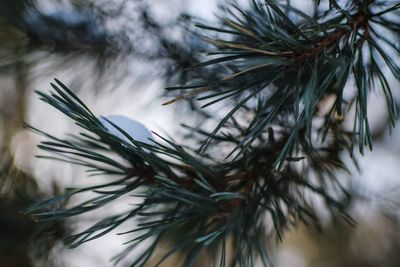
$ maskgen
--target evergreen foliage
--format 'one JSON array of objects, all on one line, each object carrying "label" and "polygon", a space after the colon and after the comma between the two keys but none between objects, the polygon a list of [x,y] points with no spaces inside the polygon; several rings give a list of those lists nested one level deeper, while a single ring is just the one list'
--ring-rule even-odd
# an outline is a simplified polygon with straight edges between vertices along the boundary
[{"label": "evergreen foliage", "polygon": [[[136,141],[116,125],[129,142],[110,134],[88,107],[63,84],[57,80],[50,93],[38,92],[41,99],[74,120],[81,129],[81,133],[67,138],[58,138],[28,126],[48,138],[38,146],[49,154],[43,157],[85,166],[89,175],[107,175],[111,179],[107,183],[67,190],[63,195],[38,203],[28,210],[37,220],[61,220],[100,208],[126,195],[142,200],[129,211],[118,215],[106,217],[89,228],[68,238],[69,244],[74,247],[107,234],[134,218],[137,226],[123,233],[132,237],[120,255],[115,257],[116,263],[134,252],[131,266],[144,266],[163,238],[175,232],[170,250],[160,259],[160,263],[179,251],[187,252],[183,266],[192,266],[203,250],[213,250],[216,258],[211,260],[218,266],[253,266],[259,258],[265,267],[270,265],[266,240],[269,220],[279,238],[287,228],[300,223],[319,227],[319,218],[313,205],[316,196],[321,198],[330,212],[351,221],[344,211],[350,197],[337,173],[348,170],[341,157],[342,150],[351,152],[356,144],[362,154],[365,146],[372,148],[367,112],[367,100],[370,90],[381,89],[386,97],[391,123],[395,125],[397,110],[388,81],[388,74],[381,69],[387,68],[393,77],[400,81],[399,50],[398,43],[400,4],[395,1],[366,0],[362,1],[315,1],[314,11],[310,16],[292,6],[289,1],[252,0],[248,9],[234,4],[225,10],[219,25],[198,24],[205,41],[209,43],[211,59],[199,63],[189,70],[190,83],[167,88],[178,94],[169,104],[185,99],[196,98],[206,108],[220,102],[233,107],[219,122],[213,131],[188,127],[191,137],[201,144],[200,148],[181,145],[174,141],[160,136],[151,145]],[[351,107],[356,107],[353,132],[346,131],[342,125]],[[52,208],[78,194],[87,200],[66,208]],[[222,151],[227,147],[231,149],[227,155],[210,153],[211,144]],[[352,82],[356,87],[355,93],[346,95]],[[328,112],[321,111],[328,104]],[[146,243],[148,249],[139,248]]]}]

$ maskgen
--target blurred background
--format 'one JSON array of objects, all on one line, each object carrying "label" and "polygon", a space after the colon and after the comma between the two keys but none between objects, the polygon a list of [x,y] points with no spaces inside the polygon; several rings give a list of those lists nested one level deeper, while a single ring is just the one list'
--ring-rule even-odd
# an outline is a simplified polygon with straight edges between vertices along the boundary
[{"label": "blurred background", "polygon": [[[53,266],[112,266],[110,259],[121,250],[124,238],[113,233],[72,250],[64,245],[63,238],[87,226],[103,212],[95,212],[64,222],[36,223],[21,211],[37,201],[57,194],[65,188],[88,182],[83,169],[63,163],[34,158],[40,153],[36,147],[41,138],[23,128],[24,121],[44,131],[60,136],[76,131],[71,122],[48,106],[38,100],[35,90],[50,90],[50,82],[57,78],[70,87],[98,115],[120,114],[130,117],[142,123],[151,130],[180,138],[180,123],[194,121],[193,117],[183,116],[177,109],[198,109],[193,102],[189,108],[181,105],[161,106],[168,98],[164,92],[164,87],[192,77],[184,74],[187,67],[197,62],[197,53],[202,50],[203,43],[193,34],[196,30],[190,22],[189,15],[212,23],[219,5],[226,5],[230,1],[206,0],[199,1],[177,0],[1,0],[0,5],[0,266],[8,267]],[[351,171],[350,189],[354,196],[348,210],[356,223],[352,225],[330,217],[321,209],[323,228],[321,232],[301,226],[286,234],[282,243],[274,241],[270,253],[276,267],[307,266],[329,267],[340,266],[400,266],[400,227],[400,180],[397,176],[400,170],[400,130],[396,127],[390,134],[385,98],[377,92],[373,92],[369,105],[371,126],[374,137],[374,151],[358,158],[359,170],[354,167]],[[293,1],[307,13],[311,1]],[[180,260],[178,256],[164,265],[174,266]],[[107,212],[116,212],[121,206],[107,207]],[[398,88],[399,84],[391,78],[391,88]],[[199,266],[208,266],[206,255]]]}]

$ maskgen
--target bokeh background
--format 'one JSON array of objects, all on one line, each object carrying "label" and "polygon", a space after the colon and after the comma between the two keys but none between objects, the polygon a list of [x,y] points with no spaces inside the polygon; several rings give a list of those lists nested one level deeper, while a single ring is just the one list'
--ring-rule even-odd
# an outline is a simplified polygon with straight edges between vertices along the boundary
[{"label": "bokeh background", "polygon": [[[50,90],[50,82],[56,77],[70,87],[98,115],[120,114],[130,117],[142,123],[151,130],[184,139],[179,123],[196,121],[189,113],[190,108],[183,105],[161,106],[168,98],[165,94],[165,87],[188,77],[178,74],[197,61],[193,55],[202,50],[202,42],[197,36],[188,15],[212,23],[220,5],[226,5],[229,0],[107,0],[0,0],[0,267],[61,266],[72,267],[111,266],[110,259],[122,249],[124,238],[113,233],[71,250],[63,242],[63,238],[89,225],[104,212],[112,213],[125,208],[120,204],[63,222],[36,223],[22,211],[39,200],[55,195],[67,187],[90,183],[83,169],[66,164],[35,158],[40,152],[36,147],[41,138],[23,128],[24,122],[56,135],[76,132],[72,123],[38,99],[35,90]],[[384,97],[377,92],[371,92],[369,107],[373,112],[369,112],[374,141],[374,150],[361,157],[357,155],[359,169],[351,168],[349,188],[354,195],[348,209],[356,224],[351,225],[342,220],[330,218],[321,207],[322,231],[313,230],[301,225],[286,234],[282,242],[271,242],[270,255],[277,267],[400,266],[400,180],[398,176],[400,169],[400,133],[399,126],[390,132]],[[305,12],[309,11],[311,1],[292,1]],[[393,77],[390,82],[397,100],[399,84]],[[179,259],[178,255],[164,265],[175,266]],[[199,266],[209,266],[205,254]],[[128,260],[120,266],[130,265]],[[161,246],[155,256],[163,251]]]}]

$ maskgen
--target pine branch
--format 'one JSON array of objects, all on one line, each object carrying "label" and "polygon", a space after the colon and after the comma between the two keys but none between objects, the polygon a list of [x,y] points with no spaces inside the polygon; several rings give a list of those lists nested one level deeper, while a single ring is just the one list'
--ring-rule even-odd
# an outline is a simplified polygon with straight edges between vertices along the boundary
[{"label": "pine branch", "polygon": [[[276,236],[281,237],[285,230],[300,222],[320,228],[317,212],[313,207],[313,197],[317,196],[324,200],[327,209],[334,214],[349,219],[345,212],[350,196],[338,178],[338,173],[348,171],[340,155],[346,149],[350,154],[357,142],[362,153],[365,145],[372,147],[367,114],[368,91],[380,85],[385,94],[392,123],[396,121],[397,111],[386,76],[381,69],[386,65],[396,79],[400,79],[400,68],[389,54],[399,52],[393,40],[377,37],[376,25],[380,25],[394,35],[398,25],[389,21],[385,14],[398,17],[398,6],[390,1],[352,1],[342,7],[337,1],[330,1],[330,10],[320,10],[316,1],[316,13],[310,16],[288,5],[282,5],[272,1],[253,1],[250,9],[233,6],[222,20],[220,27],[199,25],[200,29],[218,33],[205,39],[217,49],[210,53],[216,57],[197,65],[210,76],[194,75],[193,83],[168,89],[189,92],[176,98],[183,99],[203,94],[199,99],[206,107],[222,101],[228,105],[233,100],[232,109],[211,133],[205,129],[188,127],[191,138],[199,141],[201,154],[195,149],[160,136],[150,144],[138,142],[116,125],[111,123],[127,140],[122,139],[110,133],[84,103],[59,81],[52,85],[54,91],[49,93],[37,92],[42,100],[62,112],[76,123],[83,132],[68,138],[58,138],[30,127],[47,138],[39,147],[51,155],[44,156],[85,166],[92,175],[105,174],[111,178],[108,183],[68,190],[64,195],[37,204],[27,211],[39,220],[61,220],[107,206],[126,195],[135,195],[141,202],[125,213],[108,216],[87,229],[70,237],[68,241],[74,247],[107,234],[129,221],[134,221],[135,227],[121,234],[132,236],[125,249],[114,260],[119,262],[131,253],[138,253],[131,266],[144,266],[163,239],[174,234],[173,245],[161,259],[160,263],[180,251],[187,252],[183,266],[191,266],[203,250],[221,251],[219,259],[211,259],[223,266],[252,266],[256,258],[260,257],[265,267],[270,265],[265,241],[266,217],[272,221]],[[353,105],[357,106],[353,130],[350,134],[343,129],[343,120],[347,117],[346,110]],[[53,206],[78,195],[84,200],[75,206],[59,209]],[[357,91],[353,99],[343,98],[346,84],[352,79],[355,83]],[[235,158],[221,158],[221,151],[213,154],[209,147],[231,148]],[[138,246],[149,239],[148,249],[141,251]],[[327,113],[319,110],[324,105],[329,107]],[[334,98],[333,104],[324,101]]]},{"label": "pine branch", "polygon": [[[203,30],[217,33],[204,39],[216,48],[212,55],[217,57],[199,64],[200,68],[211,68],[215,65],[225,65],[225,72],[219,71],[220,77],[211,84],[201,80],[194,82],[185,88],[201,86],[166,103],[171,103],[207,92],[206,96],[199,97],[198,101],[210,101],[202,107],[213,105],[229,98],[240,99],[203,143],[199,151],[205,152],[216,134],[226,127],[227,122],[236,116],[252,98],[258,98],[262,105],[255,113],[245,129],[247,133],[230,153],[246,151],[265,131],[269,127],[274,126],[280,115],[291,116],[295,122],[293,126],[294,135],[298,128],[305,127],[310,137],[314,117],[321,102],[329,95],[334,95],[336,99],[331,108],[331,115],[342,114],[346,102],[354,102],[357,107],[355,116],[353,146],[357,143],[362,154],[366,145],[372,148],[366,105],[368,92],[376,87],[375,81],[380,80],[385,85],[380,88],[386,96],[391,122],[394,123],[397,117],[397,111],[387,79],[380,70],[385,64],[395,77],[399,80],[400,68],[392,59],[391,52],[398,57],[399,53],[395,43],[379,36],[376,29],[378,24],[394,35],[393,24],[388,22],[384,15],[388,14],[397,15],[398,6],[390,1],[352,1],[345,10],[335,1],[330,1],[333,10],[320,10],[312,17],[291,6],[277,4],[275,1],[252,1],[252,7],[246,10],[235,5],[230,11],[230,18],[222,18],[220,27],[199,25]],[[343,95],[346,85],[352,80],[356,81],[357,93],[353,99],[344,99]],[[296,141],[288,146],[288,152],[293,151]],[[219,38],[218,33],[230,37],[228,40]],[[381,5],[390,6],[377,13]],[[169,89],[179,90],[184,88],[178,86]],[[385,48],[386,44],[390,46],[389,50]],[[331,120],[327,118],[326,124]]]},{"label": "pine branch", "polygon": [[[255,253],[250,259],[258,255],[265,257],[264,245],[259,234],[265,227],[263,219],[267,214],[272,219],[277,235],[281,237],[283,230],[300,221],[318,226],[317,216],[313,210],[311,201],[303,197],[304,191],[310,191],[321,196],[335,212],[343,212],[348,196],[339,182],[334,180],[338,168],[345,167],[338,155],[326,157],[322,151],[309,156],[309,168],[293,168],[300,159],[289,159],[280,172],[274,171],[273,165],[276,157],[288,139],[276,140],[272,137],[258,148],[233,161],[223,162],[205,160],[194,156],[194,152],[160,136],[161,142],[153,141],[153,145],[137,142],[115,125],[130,141],[125,141],[109,133],[92,113],[66,86],[57,80],[53,87],[54,91],[49,94],[38,92],[42,100],[50,104],[74,120],[84,132],[69,139],[60,139],[31,128],[47,137],[48,141],[43,141],[39,147],[63,160],[85,166],[94,174],[104,174],[116,178],[109,182],[92,186],[69,190],[63,195],[37,204],[27,211],[38,220],[61,220],[96,209],[101,208],[127,194],[140,194],[141,203],[126,213],[105,218],[84,231],[68,238],[72,248],[107,234],[129,220],[139,221],[134,229],[123,234],[134,236],[125,250],[114,260],[118,261],[133,251],[143,240],[152,239],[155,247],[163,236],[175,231],[189,228],[182,237],[178,239],[163,260],[171,256],[176,251],[191,248],[187,261],[191,263],[199,252],[212,246],[222,247],[223,241],[231,237],[235,240],[235,258],[240,259],[247,253]],[[52,207],[77,195],[86,199],[75,206],[53,210]],[[145,263],[154,248],[152,244],[131,266],[136,266]],[[339,190],[337,194],[329,194],[330,183]],[[320,181],[316,183],[309,178],[312,172]],[[94,193],[96,196],[87,197],[88,192]],[[344,135],[338,133],[338,142]],[[349,139],[342,140],[349,145]],[[287,132],[285,137],[290,138]]]}]

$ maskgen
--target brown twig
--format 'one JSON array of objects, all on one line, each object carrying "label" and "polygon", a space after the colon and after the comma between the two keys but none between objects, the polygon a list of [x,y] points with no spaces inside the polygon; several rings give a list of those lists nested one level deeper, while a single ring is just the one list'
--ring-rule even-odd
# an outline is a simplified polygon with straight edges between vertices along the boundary
[{"label": "brown twig", "polygon": [[314,47],[295,54],[294,59],[296,62],[301,63],[305,61],[310,58],[312,58],[319,54],[325,50],[330,48],[338,42],[343,38],[347,38],[353,32],[355,32],[362,28],[365,32],[364,35],[366,39],[368,34],[368,30],[369,26],[368,25],[371,15],[362,12],[356,15],[355,15],[353,20],[348,24],[352,30],[349,30],[349,28],[342,28],[335,31],[327,37],[321,38],[316,42]]}]

